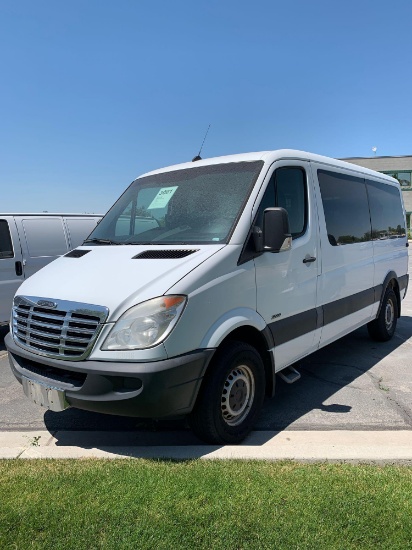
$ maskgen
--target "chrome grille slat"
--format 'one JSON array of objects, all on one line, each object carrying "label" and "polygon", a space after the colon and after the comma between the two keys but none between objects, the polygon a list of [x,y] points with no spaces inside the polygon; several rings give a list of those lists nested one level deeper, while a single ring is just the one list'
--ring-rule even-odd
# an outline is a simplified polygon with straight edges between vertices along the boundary
[{"label": "chrome grille slat", "polygon": [[[108,315],[108,309],[102,306],[65,301],[53,300],[45,298],[26,296],[15,296],[13,311],[13,337],[20,346],[41,355],[74,361],[84,359],[89,355],[99,333]],[[48,310],[44,305],[45,300],[56,306]],[[38,306],[37,301],[42,301],[42,307]]]},{"label": "chrome grille slat", "polygon": [[[30,316],[30,318],[37,317],[46,319],[49,321],[54,320],[58,321],[62,323],[66,317],[62,315],[53,315],[53,309],[49,315],[43,311],[36,311],[35,307],[34,310],[21,309],[18,307],[16,307],[16,313],[21,314],[25,316]],[[84,314],[77,316],[74,312],[70,322],[84,324],[97,324],[100,320],[94,316],[90,316],[88,320]]]},{"label": "chrome grille slat", "polygon": [[[48,329],[60,332],[59,330],[59,326],[57,325],[52,324],[38,321],[33,322],[33,324],[39,326],[43,329]],[[33,320],[27,319],[23,319],[18,316],[16,316],[16,322],[21,324],[23,323],[27,324],[29,320],[31,321],[30,323],[31,325]]]},{"label": "chrome grille slat", "polygon": [[30,318],[34,317],[35,316],[49,320],[56,320],[62,322],[62,316],[57,316],[50,314],[51,315],[47,315],[41,312],[36,312],[24,310],[21,311],[25,313],[26,314],[28,314]]},{"label": "chrome grille slat", "polygon": [[[34,344],[46,346],[51,347],[57,347],[63,350],[68,350],[72,351],[79,350],[84,351],[85,347],[68,346],[61,342],[60,338],[55,338],[47,336],[48,337],[43,339],[39,338],[33,337],[33,333],[30,333],[27,337],[21,336],[30,344]],[[88,345],[89,341],[86,342]],[[67,341],[67,339],[64,340]]]},{"label": "chrome grille slat", "polygon": [[[41,337],[47,338],[49,340],[56,340],[58,345],[60,345],[61,335],[31,329],[29,333],[31,335],[26,338],[34,341],[33,335],[40,337],[39,343],[41,341]],[[84,343],[88,344],[90,342],[90,338],[77,338],[70,336],[65,336],[64,339],[67,343],[67,341],[80,343]],[[23,333],[23,330],[18,326],[19,333]],[[24,332],[27,332],[27,329],[25,329]]]},{"label": "chrome grille slat", "polygon": [[[96,323],[96,327],[93,329],[88,329],[68,326],[66,331],[75,332],[81,334],[88,335],[92,336],[95,332],[98,323]],[[58,325],[50,324],[38,321],[32,321],[29,325],[35,325],[43,329],[47,329],[60,332]],[[16,315],[16,322],[18,326],[25,327],[27,326],[27,319],[22,319]]]},{"label": "chrome grille slat", "polygon": [[43,331],[45,333],[50,329],[50,334],[54,332],[59,335],[62,331],[71,332],[77,332],[86,336],[92,336],[94,333],[98,324],[99,323],[94,323],[94,328],[78,328],[80,327],[65,324],[57,325],[52,325],[48,323],[44,323],[39,321],[35,321],[26,319],[20,319],[20,317],[16,317],[16,323],[23,327],[29,325],[32,327],[37,327],[37,330]]}]

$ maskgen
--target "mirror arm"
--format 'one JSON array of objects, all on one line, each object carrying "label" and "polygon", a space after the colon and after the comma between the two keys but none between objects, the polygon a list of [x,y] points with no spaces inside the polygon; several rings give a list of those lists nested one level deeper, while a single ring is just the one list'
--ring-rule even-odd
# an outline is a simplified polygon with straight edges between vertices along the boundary
[{"label": "mirror arm", "polygon": [[257,226],[254,226],[252,232],[255,249],[258,252],[263,252],[264,248],[263,239],[263,232],[261,228]]}]

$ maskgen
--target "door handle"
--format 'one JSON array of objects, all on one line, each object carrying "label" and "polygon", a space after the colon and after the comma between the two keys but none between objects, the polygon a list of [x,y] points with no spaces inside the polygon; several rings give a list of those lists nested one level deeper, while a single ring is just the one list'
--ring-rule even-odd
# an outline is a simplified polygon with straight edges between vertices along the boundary
[{"label": "door handle", "polygon": [[316,257],[311,256],[308,255],[303,259],[303,263],[311,263],[316,261]]},{"label": "door handle", "polygon": [[15,271],[17,276],[21,276],[23,274],[22,263],[20,261],[16,261],[15,264]]}]

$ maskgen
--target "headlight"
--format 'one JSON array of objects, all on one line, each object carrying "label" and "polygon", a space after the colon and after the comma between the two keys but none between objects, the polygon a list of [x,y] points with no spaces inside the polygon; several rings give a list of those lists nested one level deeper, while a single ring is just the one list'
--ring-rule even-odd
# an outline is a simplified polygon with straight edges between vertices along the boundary
[{"label": "headlight", "polygon": [[115,324],[102,346],[101,350],[121,350],[142,349],[154,346],[164,340],[177,322],[184,308],[187,299],[185,296],[173,295],[155,298],[133,307],[123,314]]}]

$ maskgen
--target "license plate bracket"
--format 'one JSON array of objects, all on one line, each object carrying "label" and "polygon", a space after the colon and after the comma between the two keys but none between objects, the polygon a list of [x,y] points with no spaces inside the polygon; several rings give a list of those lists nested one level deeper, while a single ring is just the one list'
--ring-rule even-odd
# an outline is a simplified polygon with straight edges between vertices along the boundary
[{"label": "license plate bracket", "polygon": [[24,392],[27,397],[36,404],[55,412],[60,412],[70,407],[70,406],[66,399],[65,392],[62,390],[37,381],[35,381],[23,376],[22,379],[22,383]]}]

